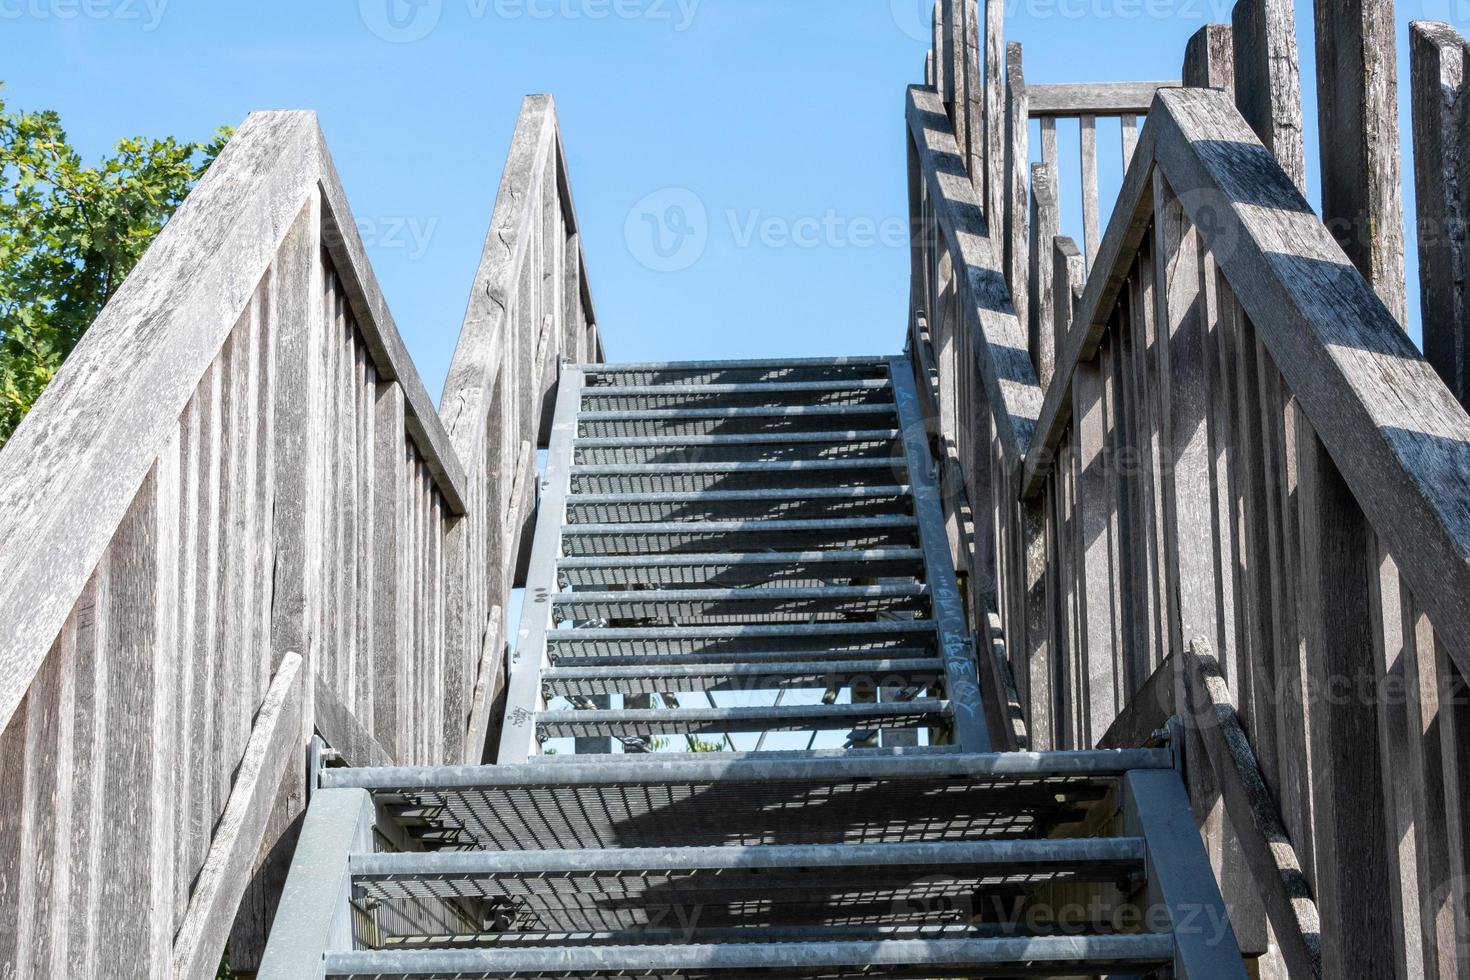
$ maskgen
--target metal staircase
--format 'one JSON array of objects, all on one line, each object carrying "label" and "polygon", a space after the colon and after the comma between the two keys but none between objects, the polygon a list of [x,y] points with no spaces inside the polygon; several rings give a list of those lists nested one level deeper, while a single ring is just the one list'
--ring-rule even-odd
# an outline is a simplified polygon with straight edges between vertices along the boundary
[{"label": "metal staircase", "polygon": [[495,767],[323,770],[260,977],[564,978],[1134,976],[1245,977],[1239,953],[1170,751],[992,753],[965,608],[954,575],[911,364],[899,359],[565,366],[561,377],[520,630],[516,638]]}]

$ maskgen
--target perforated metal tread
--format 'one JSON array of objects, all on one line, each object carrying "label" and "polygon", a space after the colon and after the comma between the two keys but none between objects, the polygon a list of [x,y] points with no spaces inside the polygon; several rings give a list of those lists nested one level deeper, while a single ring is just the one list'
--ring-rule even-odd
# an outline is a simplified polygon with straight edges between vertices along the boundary
[{"label": "perforated metal tread", "polygon": [[905,515],[911,511],[911,488],[900,484],[856,487],[815,487],[802,490],[738,490],[637,494],[574,494],[567,502],[567,521],[576,524],[763,519],[818,519],[841,516]]},{"label": "perforated metal tread", "polygon": [[926,613],[929,607],[927,586],[916,584],[853,586],[768,587],[724,589],[641,589],[604,592],[570,592],[557,595],[553,601],[553,621],[567,621],[601,619],[658,619],[694,623],[730,621],[789,622],[799,623],[822,619],[856,620],[872,618],[881,613]]},{"label": "perforated metal tread", "polygon": [[617,737],[651,734],[698,735],[727,732],[832,731],[849,728],[880,729],[942,725],[952,713],[950,702],[940,699],[920,699],[870,704],[792,705],[663,709],[553,710],[539,712],[535,720],[543,738],[604,736]]},{"label": "perforated metal tread", "polygon": [[608,383],[654,385],[675,381],[706,384],[825,380],[860,378],[886,378],[889,359],[881,356],[854,356],[856,357],[741,359],[658,362],[629,362],[584,364],[571,366],[587,377],[590,387]]},{"label": "perforated metal tread", "polygon": [[673,907],[699,909],[703,927],[745,926],[751,928],[903,923],[914,916],[914,904],[950,900],[958,921],[958,905],[980,891],[1007,887],[1138,880],[1144,871],[1145,847],[1141,838],[1113,838],[916,843],[522,851],[513,853],[463,851],[357,854],[348,863],[352,880],[366,895],[386,900],[479,898],[512,900],[529,928],[548,931],[585,929],[628,930],[659,924]]},{"label": "perforated metal tread", "polygon": [[572,493],[654,493],[754,489],[777,490],[799,490],[843,486],[862,486],[894,483],[900,472],[891,458],[723,463],[709,462],[623,465],[585,465],[572,467],[570,482]]},{"label": "perforated metal tread", "polygon": [[542,672],[543,688],[548,696],[595,696],[607,694],[655,694],[667,692],[707,691],[714,692],[774,690],[784,688],[858,688],[869,689],[936,685],[943,676],[943,661],[937,658],[884,659],[760,663],[646,664],[635,666],[551,667]]},{"label": "perforated metal tread", "polygon": [[578,436],[607,438],[759,434],[785,432],[827,432],[895,428],[897,408],[892,404],[877,404],[720,407],[618,411],[583,411],[578,418]]},{"label": "perforated metal tread", "polygon": [[364,788],[408,818],[458,830],[460,845],[490,850],[919,841],[1034,837],[1051,823],[1078,818],[1082,808],[1104,797],[1125,771],[1172,768],[1169,750],[969,754],[938,748],[664,756],[557,757],[513,766],[329,769],[321,774],[325,788]]},{"label": "perforated metal tread", "polygon": [[848,623],[712,626],[677,626],[593,629],[554,629],[547,632],[548,655],[553,663],[570,664],[580,657],[669,657],[692,654],[709,654],[746,660],[756,656],[799,654],[803,658],[850,657],[854,651],[867,651],[876,655],[901,650],[933,650],[938,636],[932,619]]},{"label": "perforated metal tread", "polygon": [[328,955],[326,976],[340,978],[412,977],[416,980],[466,980],[470,978],[616,980],[633,976],[663,980],[733,979],[757,973],[806,980],[900,980],[952,975],[1054,977],[1127,970],[1136,974],[1167,965],[1174,956],[1174,940],[1168,935],[1023,937],[962,940],[903,940],[810,944],[766,943],[694,945],[566,947],[523,950],[407,951],[341,953]]},{"label": "perforated metal tread", "polygon": [[914,518],[905,516],[881,516],[830,519],[662,522],[618,524],[564,525],[561,544],[567,555],[664,554],[687,552],[829,549],[847,550],[914,546],[919,526]]},{"label": "perforated metal tread", "polygon": [[579,465],[720,462],[813,461],[826,459],[897,458],[896,446],[900,433],[895,428],[833,432],[607,438],[579,438],[573,442],[573,463]]},{"label": "perforated metal tread", "polygon": [[923,572],[923,552],[915,548],[891,548],[883,549],[781,552],[703,553],[671,555],[563,558],[557,565],[562,584],[579,589],[613,586],[653,585],[668,588],[732,587],[753,584],[816,585],[863,579],[921,579]]}]

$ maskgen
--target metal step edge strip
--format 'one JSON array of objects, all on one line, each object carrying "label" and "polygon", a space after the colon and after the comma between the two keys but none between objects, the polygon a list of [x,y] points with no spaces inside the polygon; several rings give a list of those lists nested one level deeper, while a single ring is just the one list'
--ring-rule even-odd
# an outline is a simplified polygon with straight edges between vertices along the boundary
[{"label": "metal step edge strip", "polygon": [[827,432],[756,433],[721,435],[578,437],[573,444],[574,451],[588,449],[647,448],[662,447],[673,448],[745,445],[826,444],[837,446],[848,443],[890,441],[900,438],[901,429],[888,429],[831,431]]},{"label": "metal step edge strip", "polygon": [[1175,760],[1170,749],[1092,750],[971,754],[929,749],[892,753],[838,751],[832,754],[798,753],[777,758],[750,755],[727,759],[712,755],[664,760],[655,755],[619,759],[616,765],[563,758],[557,762],[533,761],[513,766],[477,766],[334,768],[321,772],[322,785],[328,788],[358,788],[380,791],[506,789],[599,786],[710,784],[717,782],[814,782],[946,780],[977,781],[1001,779],[1116,778],[1131,770],[1173,769]]},{"label": "metal step edge strip", "polygon": [[944,968],[971,965],[1127,963],[1158,966],[1172,962],[1176,946],[1171,934],[1098,936],[1039,936],[954,940],[894,940],[871,942],[773,943],[607,947],[551,947],[528,950],[410,951],[369,951],[326,954],[326,976],[491,976],[520,973],[557,976],[584,972],[603,977],[618,971],[749,970],[865,966],[880,967],[930,966]]},{"label": "metal step edge strip", "polygon": [[1137,836],[1024,840],[954,841],[877,843],[667,847],[570,850],[398,852],[357,853],[349,856],[349,872],[355,880],[394,878],[560,874],[569,873],[636,873],[644,871],[680,871],[895,868],[944,866],[978,868],[997,866],[1072,867],[1089,865],[1143,863],[1146,854],[1145,841]]}]

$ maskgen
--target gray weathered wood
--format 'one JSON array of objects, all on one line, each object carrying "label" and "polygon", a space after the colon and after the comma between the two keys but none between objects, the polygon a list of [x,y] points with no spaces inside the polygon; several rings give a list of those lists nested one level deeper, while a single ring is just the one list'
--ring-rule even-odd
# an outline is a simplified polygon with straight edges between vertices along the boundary
[{"label": "gray weathered wood", "polygon": [[1410,25],[1411,102],[1423,349],[1426,357],[1463,405],[1470,405],[1470,308],[1465,295],[1466,248],[1465,187],[1462,172],[1469,162],[1464,121],[1465,39],[1445,23],[1417,21]]},{"label": "gray weathered wood", "polygon": [[1244,856],[1261,896],[1290,977],[1314,978],[1321,977],[1321,925],[1312,894],[1245,733],[1228,688],[1207,642],[1200,638],[1191,642],[1184,664],[1189,717],[1206,750],[1206,760],[1222,793],[1230,822],[1239,833]]},{"label": "gray weathered wood", "polygon": [[1073,315],[1072,300],[1074,289],[1082,286],[1085,279],[1084,259],[1073,240],[1065,236],[1052,237],[1051,282],[1050,292],[1053,298],[1051,327],[1054,339],[1054,350],[1064,349],[1071,328]]},{"label": "gray weathered wood", "polygon": [[1056,362],[1056,302],[1067,299],[1053,294],[1051,278],[1048,274],[1051,264],[1049,243],[1060,233],[1060,213],[1057,204],[1053,171],[1045,164],[1031,164],[1031,204],[1028,282],[1028,348],[1040,384],[1044,389],[1050,382]]},{"label": "gray weathered wood", "polygon": [[1232,41],[1234,48],[1234,98],[1241,113],[1299,190],[1305,193],[1305,169],[1299,59],[1293,6],[1290,0],[1237,0],[1232,16]]},{"label": "gray weathered wood", "polygon": [[247,886],[256,856],[264,842],[276,790],[301,742],[299,727],[303,682],[301,657],[287,654],[258,713],[227,804],[211,846],[210,855],[195,884],[182,927],[173,939],[172,974],[178,980],[211,980],[216,975],[231,924]]},{"label": "gray weathered wood", "polygon": [[979,0],[983,5],[983,80],[984,128],[986,167],[986,217],[992,236],[1003,231],[1007,195],[1006,182],[1008,79],[1006,68],[1006,49],[1003,38],[1005,6],[1003,0]]},{"label": "gray weathered wood", "polygon": [[1096,117],[1084,114],[1079,120],[1082,221],[1084,231],[1083,244],[1088,267],[1097,258],[1100,230],[1098,191],[1096,127]]},{"label": "gray weathered wood", "polygon": [[1345,0],[1334,3],[1315,3],[1317,76],[1322,218],[1349,257],[1371,283],[1391,314],[1402,324],[1406,316],[1403,215],[1401,181],[1394,6],[1392,0]]},{"label": "gray weathered wood", "polygon": [[1182,74],[1182,84],[1189,87],[1216,88],[1234,95],[1235,71],[1232,29],[1229,25],[1217,24],[1207,24],[1199,29],[1187,42]]},{"label": "gray weathered wood", "polygon": [[1006,46],[1004,175],[1003,179],[1004,223],[1001,245],[1003,274],[1018,318],[1022,323],[1029,323],[1027,288],[1028,264],[1027,256],[1028,236],[1027,228],[1029,203],[1027,187],[1030,164],[1028,149],[1029,134],[1028,127],[1029,114],[1027,88],[1024,78],[1021,45],[1013,42]]},{"label": "gray weathered wood", "polygon": [[1128,114],[1145,114],[1151,106],[1155,92],[1160,88],[1177,86],[1179,81],[1143,81],[1137,82],[1065,83],[1036,84],[1029,86],[1029,113],[1032,118],[1087,115],[1100,116],[1116,116]]},{"label": "gray weathered wood", "polygon": [[959,153],[935,96],[921,88],[909,89],[908,120],[929,191],[961,285],[964,320],[976,341],[974,345],[1008,466],[1019,465],[1034,432],[1034,422],[1041,400],[1025,339],[1006,290],[998,256],[983,231],[983,219],[970,182],[939,163],[943,157],[956,158]]}]

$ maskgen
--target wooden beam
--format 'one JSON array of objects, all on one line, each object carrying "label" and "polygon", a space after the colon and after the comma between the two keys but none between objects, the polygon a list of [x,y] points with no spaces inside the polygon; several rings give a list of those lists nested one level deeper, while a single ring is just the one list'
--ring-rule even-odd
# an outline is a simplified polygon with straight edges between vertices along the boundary
[{"label": "wooden beam", "polygon": [[1142,115],[1148,112],[1155,93],[1159,88],[1176,87],[1180,84],[1177,80],[1160,81],[1038,84],[1028,86],[1030,118],[1050,117]]},{"label": "wooden beam", "polygon": [[1051,251],[1049,244],[1060,234],[1060,217],[1053,174],[1046,163],[1031,164],[1031,204],[1028,283],[1028,349],[1041,386],[1045,389],[1053,375],[1057,355],[1055,326],[1056,318],[1051,272]]},{"label": "wooden beam", "polygon": [[1466,52],[1465,39],[1448,24],[1418,20],[1410,24],[1410,51],[1414,172],[1424,355],[1462,404],[1470,407],[1470,306],[1466,300],[1465,167],[1470,164],[1470,136],[1467,132],[1464,103]]},{"label": "wooden beam", "polygon": [[966,327],[972,333],[972,344],[1003,447],[1006,466],[1018,467],[1030,443],[1042,395],[1027,350],[1026,336],[1017,318],[992,243],[984,233],[983,217],[972,186],[959,165],[959,152],[936,94],[914,87],[909,90],[908,121],[934,208],[959,280]]},{"label": "wooden beam", "polygon": [[1224,799],[1227,819],[1238,835],[1240,847],[1265,908],[1281,956],[1290,978],[1321,978],[1321,927],[1315,902],[1291,842],[1240,721],[1234,702],[1207,641],[1200,637],[1190,643],[1183,670],[1190,728],[1200,737],[1214,781]]},{"label": "wooden beam", "polygon": [[1319,0],[1315,4],[1316,52],[1322,219],[1401,325],[1406,318],[1403,221],[1394,10],[1393,0]]},{"label": "wooden beam", "polygon": [[204,867],[195,881],[187,910],[173,942],[172,975],[176,980],[211,980],[216,976],[230,928],[250,880],[258,854],[264,845],[278,787],[302,745],[301,716],[304,682],[302,657],[294,653],[284,656],[256,717]]},{"label": "wooden beam", "polygon": [[986,218],[992,236],[1003,232],[1006,195],[1007,116],[1008,86],[1005,45],[1003,39],[1005,0],[980,0],[983,4],[983,26],[984,82],[982,88],[984,104],[984,131],[986,166]]},{"label": "wooden beam", "polygon": [[1226,98],[1208,90],[1184,89],[1162,94],[1157,119],[1159,162],[1192,220],[1213,222],[1206,246],[1228,241],[1230,248],[1210,248],[1292,393],[1296,396],[1383,546],[1400,561],[1401,570],[1458,663],[1470,664],[1470,609],[1463,601],[1470,588],[1470,421],[1281,169],[1254,139]]}]

